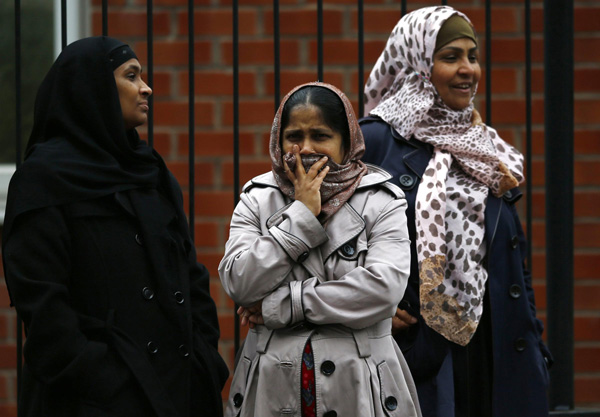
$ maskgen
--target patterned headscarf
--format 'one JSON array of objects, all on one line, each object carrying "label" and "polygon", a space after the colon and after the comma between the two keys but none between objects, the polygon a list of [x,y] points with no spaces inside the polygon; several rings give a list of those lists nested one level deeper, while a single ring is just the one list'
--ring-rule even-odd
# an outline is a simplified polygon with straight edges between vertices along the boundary
[{"label": "patterned headscarf", "polygon": [[433,145],[434,153],[425,170],[416,197],[417,256],[419,261],[421,314],[428,325],[449,340],[464,346],[470,341],[481,318],[487,273],[482,261],[486,255],[484,214],[489,188],[495,196],[500,196],[523,181],[523,157],[517,150],[502,140],[494,129],[481,123],[472,102],[463,110],[453,110],[444,103],[430,79],[433,67],[433,58],[437,35],[445,21],[453,15],[459,15],[471,24],[465,15],[448,6],[434,6],[420,9],[403,16],[392,32],[385,48],[370,75],[365,88],[365,113],[379,116],[393,127],[406,139],[416,139]]},{"label": "patterned headscarf", "polygon": [[[352,196],[362,177],[367,171],[367,167],[360,159],[365,149],[363,136],[359,126],[350,101],[340,90],[329,84],[318,82],[313,82],[297,86],[284,97],[277,112],[272,126],[270,138],[270,153],[273,173],[279,187],[284,194],[293,200],[295,193],[293,185],[285,173],[283,161],[287,162],[289,168],[294,171],[297,163],[295,155],[290,152],[282,154],[280,133],[285,127],[281,125],[282,114],[286,103],[294,93],[303,88],[325,88],[335,93],[341,99],[340,104],[343,104],[349,127],[349,143],[345,145],[346,153],[340,165],[329,159],[325,166],[329,166],[329,170],[321,186],[321,205],[322,211],[318,217],[320,222],[324,223],[344,205]],[[318,154],[301,155],[303,167],[307,170],[324,155]]]}]

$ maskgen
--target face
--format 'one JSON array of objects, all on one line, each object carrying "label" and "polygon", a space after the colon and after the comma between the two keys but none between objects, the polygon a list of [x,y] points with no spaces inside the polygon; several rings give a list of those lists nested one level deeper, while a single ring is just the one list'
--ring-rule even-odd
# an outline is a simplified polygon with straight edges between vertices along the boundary
[{"label": "face", "polygon": [[478,82],[481,76],[481,70],[478,61],[478,52],[476,44],[470,38],[460,38],[445,45],[434,54],[434,61],[431,79],[432,82],[445,104],[454,110],[462,110],[468,106],[474,93]]},{"label": "face", "polygon": [[114,74],[126,129],[128,130],[136,127],[142,125],[147,122],[149,108],[148,97],[153,93],[149,86],[141,79],[142,67],[137,59],[130,59],[114,70]]},{"label": "face", "polygon": [[298,145],[300,150],[300,155],[305,155],[317,153],[326,155],[334,162],[341,164],[344,158],[345,154],[343,147],[343,139],[340,133],[335,131],[324,122],[322,117],[321,110],[315,106],[311,105],[298,105],[290,111],[288,125],[284,127],[282,134],[282,149],[284,153],[291,152],[294,145]]}]

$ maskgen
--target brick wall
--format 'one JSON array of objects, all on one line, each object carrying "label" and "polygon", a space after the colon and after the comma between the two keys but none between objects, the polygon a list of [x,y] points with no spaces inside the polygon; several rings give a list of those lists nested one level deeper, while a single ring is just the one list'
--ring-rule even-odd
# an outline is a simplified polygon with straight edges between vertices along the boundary
[{"label": "brick wall", "polygon": [[[233,305],[221,288],[216,271],[227,236],[229,218],[233,209],[233,76],[231,0],[195,0],[195,80],[196,242],[200,259],[212,273],[211,290],[219,309],[222,337],[220,349],[231,366],[233,358]],[[600,271],[594,263],[600,261],[600,81],[600,6],[597,1],[576,1],[575,18],[575,259],[575,390],[577,406],[600,406]],[[188,125],[187,0],[154,0],[155,146],[165,158],[184,189],[187,210],[188,187]],[[240,0],[239,12],[240,54],[240,161],[241,183],[269,169],[267,148],[269,128],[274,115],[272,0]],[[524,2],[520,0],[495,0],[492,19],[492,121],[502,136],[523,150],[525,146]],[[544,200],[543,71],[543,10],[541,1],[532,1],[533,121],[533,176],[528,179],[533,184],[533,275],[540,317],[545,318]],[[316,4],[314,0],[280,0],[281,60],[281,94],[300,83],[317,80]],[[340,87],[358,104],[357,40],[357,9],[355,0],[324,0],[324,80]],[[132,45],[144,65],[146,61],[146,0],[111,0],[109,10],[109,35],[124,39]],[[365,0],[365,77],[383,48],[388,35],[400,16],[400,0]],[[0,310],[0,417],[15,415],[15,335],[14,312],[2,306]],[[471,17],[481,36],[485,30],[484,7],[479,0],[448,2]],[[100,0],[93,0],[93,34],[101,33]],[[441,3],[437,1],[409,1],[409,10]],[[0,283],[0,306],[9,305],[5,287]],[[477,106],[483,114],[485,103],[480,99]],[[483,76],[479,91],[486,91]]]}]

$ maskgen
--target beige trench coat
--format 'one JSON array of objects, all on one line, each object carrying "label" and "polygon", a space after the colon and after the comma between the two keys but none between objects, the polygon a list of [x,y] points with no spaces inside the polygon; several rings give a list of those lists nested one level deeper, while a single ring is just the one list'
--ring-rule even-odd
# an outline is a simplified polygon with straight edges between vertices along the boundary
[{"label": "beige trench coat", "polygon": [[231,221],[230,236],[218,271],[225,290],[235,302],[243,306],[250,306],[261,300],[265,325],[250,330],[235,370],[225,415],[245,417],[300,416],[300,375],[303,348],[310,337],[314,356],[318,417],[374,417],[421,416],[414,384],[404,359],[391,336],[391,319],[406,287],[410,266],[410,249],[405,215],[406,201],[401,190],[387,181],[389,173],[369,165],[369,171],[349,201],[323,227],[303,203],[290,201],[279,191],[272,173],[263,174],[246,184]]}]

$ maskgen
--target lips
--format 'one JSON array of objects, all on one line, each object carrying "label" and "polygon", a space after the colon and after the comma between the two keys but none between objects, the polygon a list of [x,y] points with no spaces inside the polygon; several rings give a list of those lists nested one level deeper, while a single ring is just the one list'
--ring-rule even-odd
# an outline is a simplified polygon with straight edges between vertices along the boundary
[{"label": "lips", "polygon": [[149,105],[147,101],[143,101],[138,104],[143,110],[148,111],[149,109]]}]

